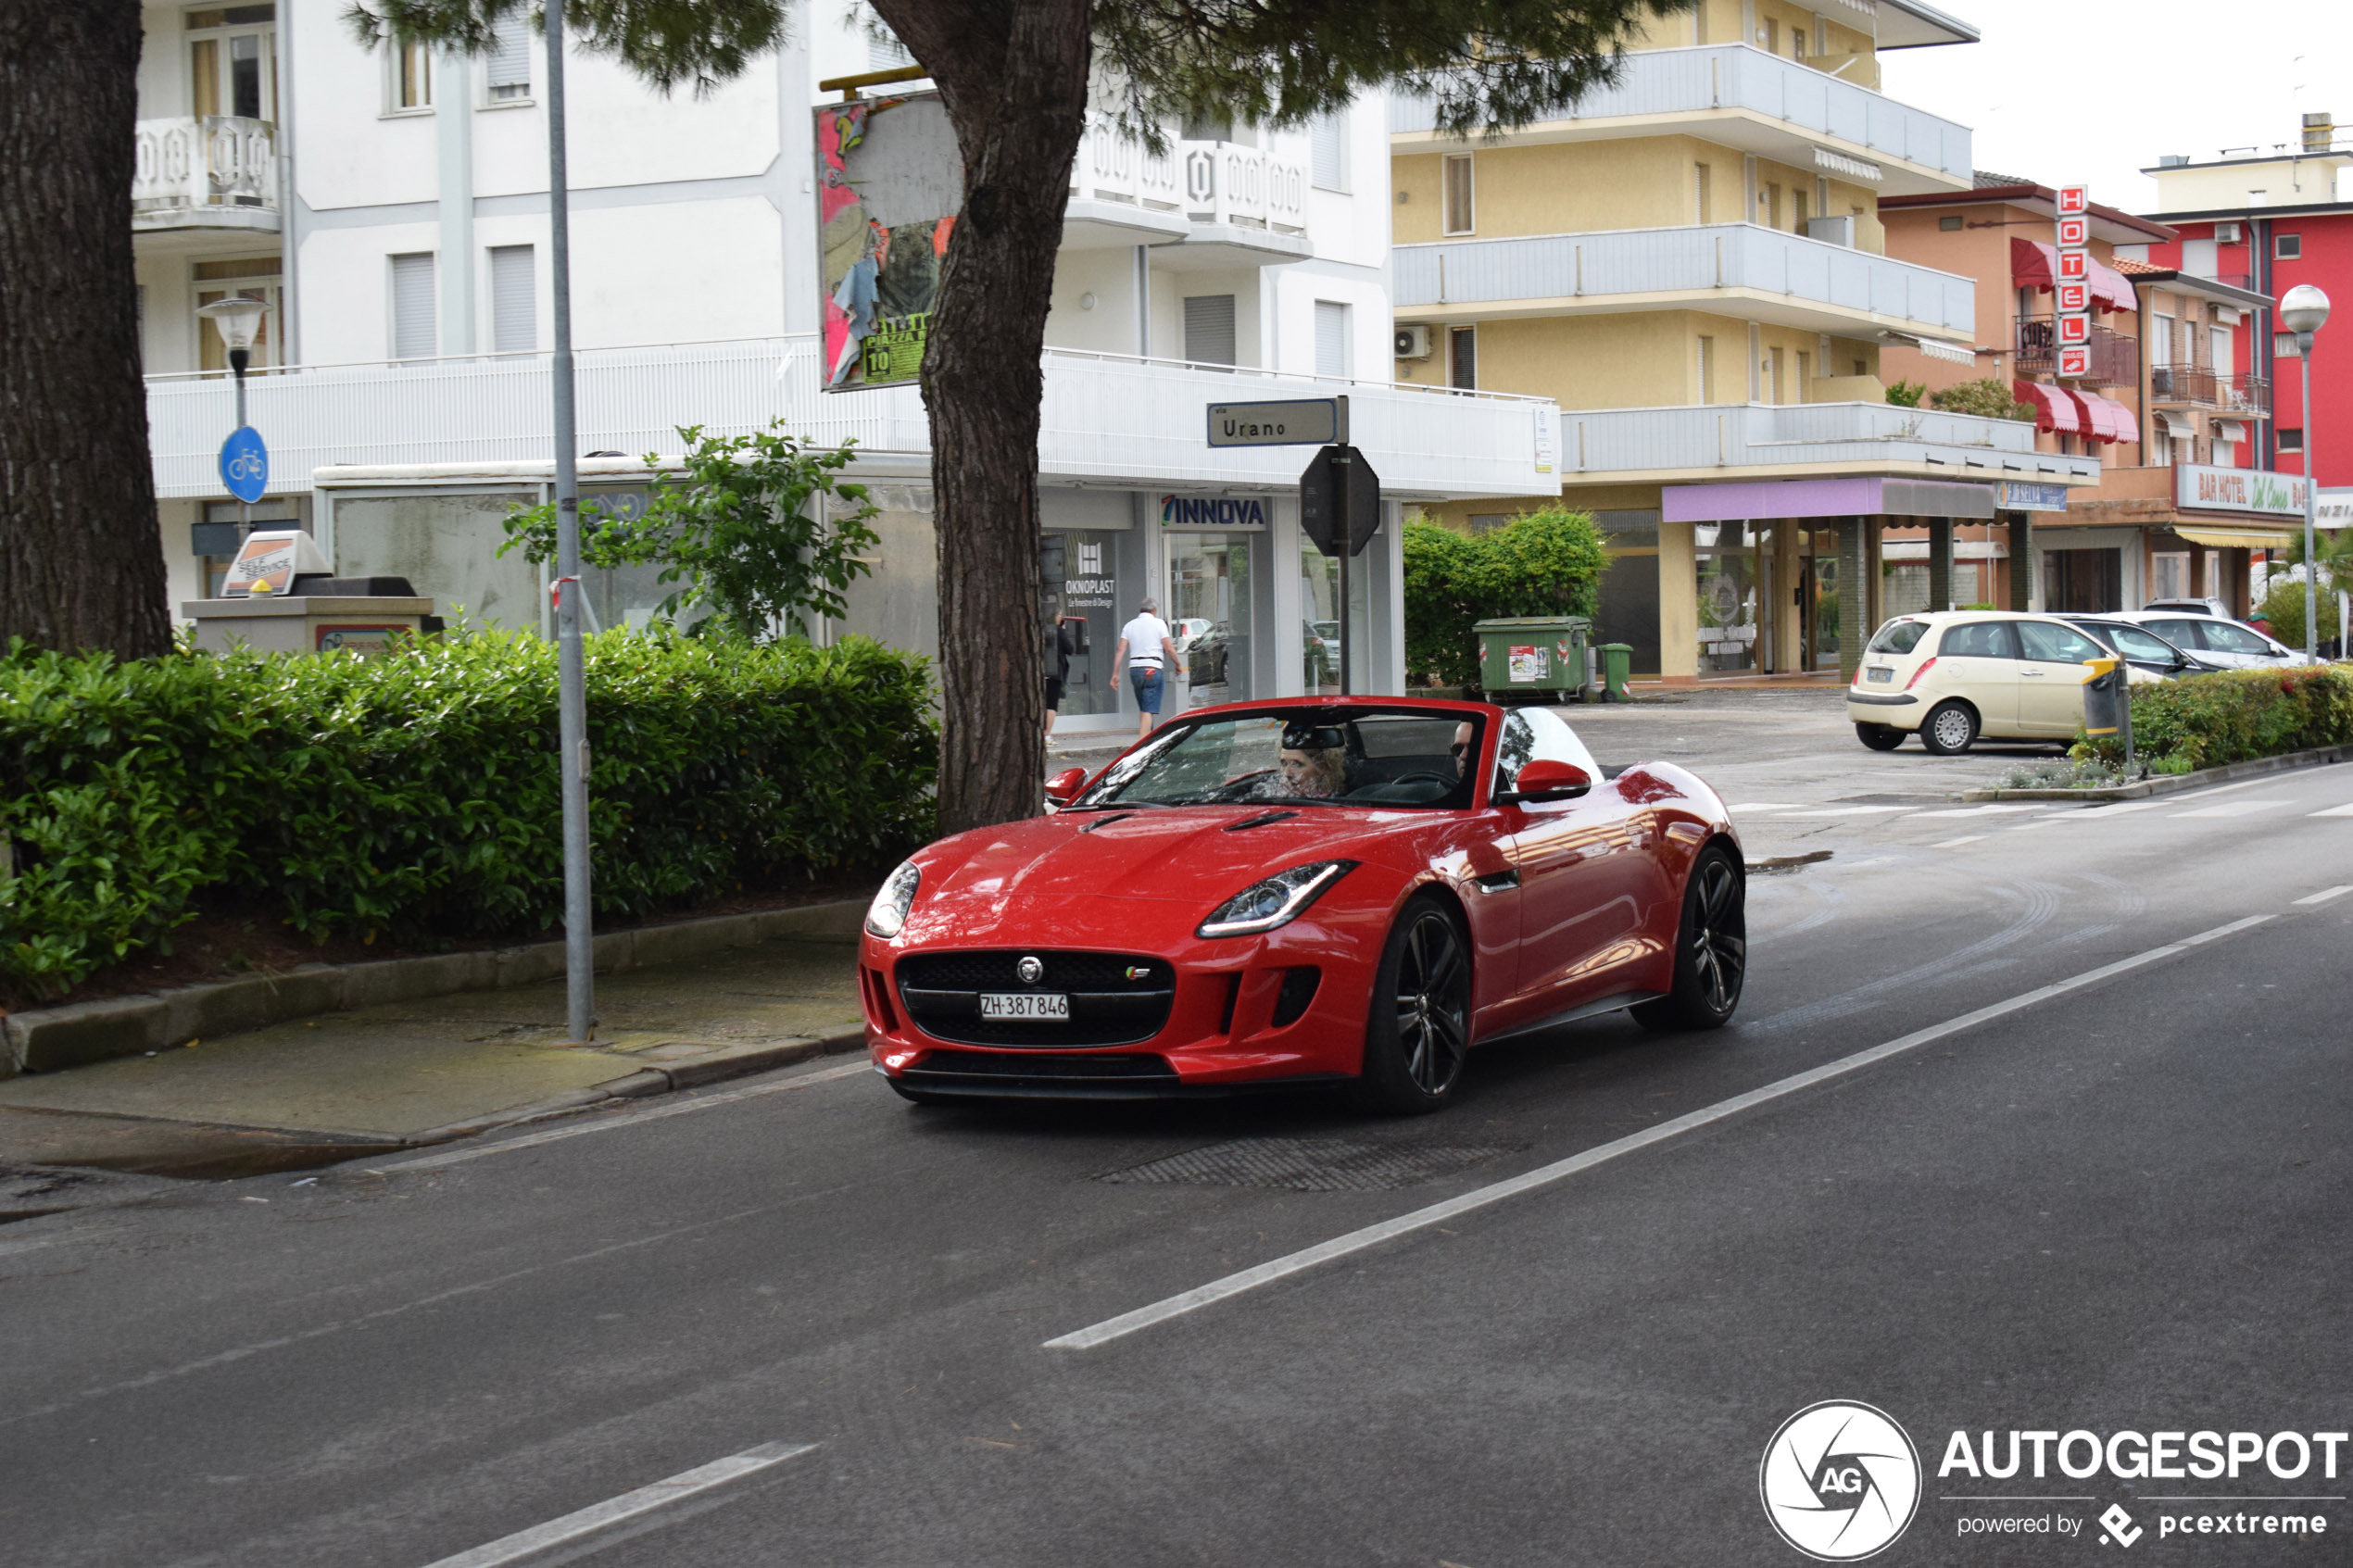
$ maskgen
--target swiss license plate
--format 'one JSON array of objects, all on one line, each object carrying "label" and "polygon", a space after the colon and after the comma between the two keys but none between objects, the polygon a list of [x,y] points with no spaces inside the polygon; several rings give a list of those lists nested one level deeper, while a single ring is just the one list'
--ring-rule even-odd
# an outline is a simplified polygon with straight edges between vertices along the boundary
[{"label": "swiss license plate", "polygon": [[1065,994],[1041,993],[981,993],[980,997],[980,1015],[985,1020],[1046,1020],[1067,1021],[1069,1017],[1069,997]]},{"label": "swiss license plate", "polygon": [[1867,681],[1877,684],[1891,684],[1894,671],[1892,667],[1869,667],[1867,671]]}]

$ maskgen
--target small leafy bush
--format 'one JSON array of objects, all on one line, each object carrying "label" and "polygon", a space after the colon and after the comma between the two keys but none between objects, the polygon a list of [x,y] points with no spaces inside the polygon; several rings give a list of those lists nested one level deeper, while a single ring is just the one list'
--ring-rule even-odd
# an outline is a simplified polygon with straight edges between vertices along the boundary
[{"label": "small leafy bush", "polygon": [[1889,405],[1919,408],[1927,391],[1925,383],[1912,383],[1900,380],[1886,386],[1885,398]]},{"label": "small leafy bush", "polygon": [[1480,679],[1473,625],[1482,619],[1557,614],[1593,616],[1607,557],[1595,525],[1589,515],[1555,507],[1521,516],[1503,527],[1475,536],[1429,522],[1407,522],[1403,538],[1406,657],[1409,673],[1435,675],[1440,684],[1468,686]]},{"label": "small leafy bush", "polygon": [[2009,383],[1995,378],[1982,378],[1943,389],[1929,395],[1928,404],[1936,409],[1989,418],[2016,420],[2031,420],[2036,416],[2032,408],[2017,401]]},{"label": "small leafy bush", "polygon": [[[405,942],[539,933],[560,921],[562,893],[554,646],[524,633],[407,640],[383,659],[175,655],[131,663],[10,648],[0,675],[0,986],[50,996],[144,946],[163,946],[207,889],[263,900],[306,936],[383,932]],[[762,645],[613,632],[586,639],[595,907],[600,917],[638,918],[816,870],[887,860],[928,834],[936,748],[925,661],[858,638],[824,649],[798,641]]]},{"label": "small leafy bush", "polygon": [[[2182,772],[2334,745],[2353,744],[2353,668],[2324,667],[2224,671],[2131,687],[2132,719],[2136,752],[2154,772]],[[2121,746],[2111,737],[2095,742],[2080,734],[2072,754],[2113,764],[2120,760]]]}]

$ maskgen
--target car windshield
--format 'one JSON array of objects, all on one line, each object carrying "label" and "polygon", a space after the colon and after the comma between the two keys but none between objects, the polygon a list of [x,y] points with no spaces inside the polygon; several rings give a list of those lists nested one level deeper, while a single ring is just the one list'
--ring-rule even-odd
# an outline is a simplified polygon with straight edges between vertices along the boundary
[{"label": "car windshield", "polygon": [[2204,623],[2204,633],[2208,647],[2234,654],[2262,656],[2271,656],[2275,652],[2273,645],[2251,630],[2228,621],[2210,621]]},{"label": "car windshield", "polygon": [[2183,656],[2173,646],[2156,635],[2142,629],[2122,623],[2099,622],[2092,629],[2119,652],[2129,659],[2156,661],[2170,664],[2183,660]]},{"label": "car windshield", "polygon": [[1928,630],[1928,623],[1917,620],[1900,619],[1882,625],[1868,646],[1868,652],[1904,655],[1912,652]]},{"label": "car windshield", "polygon": [[1484,721],[1480,715],[1374,709],[1304,708],[1236,714],[1171,726],[1113,765],[1070,809],[1163,807],[1218,804],[1459,809],[1468,806]]}]

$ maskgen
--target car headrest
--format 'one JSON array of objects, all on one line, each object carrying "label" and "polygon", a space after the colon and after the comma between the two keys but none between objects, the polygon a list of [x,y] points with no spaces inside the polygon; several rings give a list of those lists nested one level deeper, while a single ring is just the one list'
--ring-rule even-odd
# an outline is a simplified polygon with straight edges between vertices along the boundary
[{"label": "car headrest", "polygon": [[1298,723],[1285,725],[1281,739],[1281,747],[1290,750],[1325,750],[1340,748],[1346,744],[1343,731],[1336,726]]}]

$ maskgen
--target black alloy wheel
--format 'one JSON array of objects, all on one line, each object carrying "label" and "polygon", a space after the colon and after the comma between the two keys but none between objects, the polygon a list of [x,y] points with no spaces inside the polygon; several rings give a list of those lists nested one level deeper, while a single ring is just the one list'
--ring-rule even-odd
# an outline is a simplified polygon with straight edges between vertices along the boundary
[{"label": "black alloy wheel", "polygon": [[1875,722],[1857,721],[1855,726],[1858,738],[1864,746],[1876,751],[1891,751],[1900,746],[1904,738],[1904,732],[1893,726]]},{"label": "black alloy wheel", "polygon": [[1361,1108],[1393,1114],[1427,1113],[1445,1105],[1460,1080],[1470,1044],[1471,963],[1467,942],[1456,915],[1441,899],[1426,896],[1410,901],[1387,940],[1376,980],[1363,1069],[1353,1095]]},{"label": "black alloy wheel", "polygon": [[1671,987],[1667,995],[1631,1010],[1641,1024],[1656,1031],[1716,1029],[1729,1022],[1737,1009],[1745,981],[1744,876],[1737,862],[1721,845],[1710,845],[1696,858],[1686,882]]},{"label": "black alloy wheel", "polygon": [[1967,753],[1980,732],[1977,713],[1966,702],[1949,699],[1933,708],[1922,722],[1920,733],[1923,746],[1933,755],[1956,756]]}]

